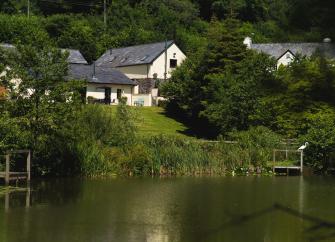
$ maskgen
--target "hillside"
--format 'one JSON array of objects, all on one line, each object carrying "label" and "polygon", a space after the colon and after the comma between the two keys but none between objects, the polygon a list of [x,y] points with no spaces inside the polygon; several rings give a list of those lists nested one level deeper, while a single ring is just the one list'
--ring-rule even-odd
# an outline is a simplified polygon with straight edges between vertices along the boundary
[{"label": "hillside", "polygon": [[[0,42],[7,43],[34,43],[49,42],[58,47],[79,49],[89,62],[96,60],[106,49],[162,41],[166,39],[174,39],[178,45],[188,56],[194,53],[200,48],[206,45],[209,22],[213,19],[224,20],[228,18],[237,18],[241,23],[240,31],[245,35],[252,36],[255,42],[281,42],[290,41],[299,42],[304,41],[311,42],[317,42],[326,37],[335,38],[335,32],[334,27],[328,23],[334,22],[334,1],[298,0],[275,0],[271,1],[239,0],[162,0],[120,0],[106,1],[105,22],[104,15],[103,0],[81,0],[80,3],[72,0],[30,0],[30,8],[26,8],[29,1],[23,0],[3,0],[0,4]],[[29,14],[30,18],[25,17]]]},{"label": "hillside", "polygon": [[[175,135],[185,137],[189,137],[185,133],[188,129],[185,125],[166,115],[164,109],[159,107],[134,107],[133,110],[136,117],[136,124],[138,128],[139,134],[144,136],[157,135]],[[115,111],[116,107],[112,106],[112,110]]]}]

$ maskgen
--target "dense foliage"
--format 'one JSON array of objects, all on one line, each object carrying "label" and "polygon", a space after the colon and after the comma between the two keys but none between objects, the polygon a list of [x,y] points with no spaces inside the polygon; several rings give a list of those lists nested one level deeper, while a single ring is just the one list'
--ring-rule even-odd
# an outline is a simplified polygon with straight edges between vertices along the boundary
[{"label": "dense foliage", "polygon": [[[134,116],[123,106],[119,107],[117,119],[97,107],[82,107],[80,97],[81,82],[65,82],[67,67],[64,54],[56,48],[78,48],[90,62],[96,60],[106,49],[111,48],[174,39],[188,57],[187,61],[175,71],[171,81],[164,86],[162,92],[171,100],[167,108],[178,114],[182,120],[193,126],[196,133],[214,138],[220,137],[234,139],[253,138],[257,132],[265,134],[270,130],[289,138],[301,138],[301,142],[310,141],[308,162],[319,169],[328,168],[333,157],[333,119],[335,112],[335,63],[316,53],[312,58],[298,57],[290,66],[277,69],[275,61],[267,56],[246,49],[242,43],[245,36],[251,36],[255,42],[306,41],[320,41],[327,36],[335,39],[335,28],[329,24],[335,21],[335,3],[330,0],[321,1],[311,0],[115,0],[106,0],[106,26],[103,17],[103,0],[30,0],[29,9],[25,0],[2,0],[0,4],[0,42],[15,44],[19,51],[11,54],[0,51],[0,73],[6,70],[7,78],[1,77],[1,85],[11,90],[10,101],[3,97],[3,89],[0,90],[0,150],[28,147],[34,149],[34,158],[39,172],[57,174],[75,172],[88,174],[121,170],[125,173],[161,173],[160,169],[178,169],[187,160],[193,165],[217,158],[203,155],[210,148],[164,137],[135,143],[136,133],[133,123]],[[243,150],[257,149],[257,143],[254,147],[238,147],[241,157],[228,156],[231,162],[251,159],[243,157]],[[251,154],[255,166],[269,157]],[[16,89],[9,79],[19,77],[23,80]],[[254,128],[265,125],[268,129]],[[91,119],[92,114],[100,119]],[[216,146],[212,153],[219,152]],[[224,167],[230,167],[227,160]]]},{"label": "dense foliage", "polygon": [[327,59],[322,53],[315,52],[311,57],[299,56],[288,66],[281,66],[277,68],[276,60],[248,49],[243,44],[243,23],[233,19],[228,19],[223,21],[211,20],[206,37],[209,43],[185,62],[174,74],[170,82],[165,83],[162,90],[165,96],[169,98],[169,110],[174,110],[177,115],[184,114],[183,118],[193,125],[195,130],[199,130],[199,127],[206,127],[204,134],[208,137],[215,137],[219,135],[228,138],[231,131],[240,131],[247,130],[255,126],[264,126],[288,138],[295,138],[304,137],[305,141],[316,140],[317,134],[327,134],[320,144],[311,143],[309,161],[314,166],[320,169],[329,166],[333,152],[328,144],[333,138],[331,118],[328,118],[329,123],[323,123],[313,126],[312,117],[326,114],[334,118],[335,110],[334,94],[335,82],[335,61]]},{"label": "dense foliage", "polygon": [[68,134],[66,128],[74,118],[76,113],[80,106],[81,100],[80,90],[83,86],[82,82],[66,81],[67,71],[68,66],[66,60],[68,55],[59,50],[46,45],[42,48],[30,45],[24,46],[18,46],[14,49],[10,51],[2,51],[2,56],[6,57],[2,63],[0,85],[6,87],[7,91],[7,98],[1,100],[1,107],[0,111],[1,115],[1,142],[0,149],[2,153],[10,148],[29,148],[33,150],[34,159],[34,163],[41,173],[56,172],[63,164],[64,157],[60,150],[66,140]]},{"label": "dense foliage", "polygon": [[319,41],[327,36],[335,39],[335,28],[328,24],[334,21],[334,3],[329,0],[320,2],[315,0],[278,0],[272,1],[256,0],[168,0],[161,1],[143,0],[107,0],[106,17],[106,27],[103,20],[103,0],[83,0],[79,2],[71,0],[30,0],[30,19],[23,17],[28,14],[27,0],[3,0],[0,4],[0,23],[2,27],[0,31],[0,42],[14,43],[18,41],[23,43],[38,36],[48,39],[53,45],[59,47],[80,49],[88,60],[92,61],[97,58],[108,48],[160,41],[167,39],[174,39],[187,54],[193,53],[207,42],[205,34],[208,28],[208,22],[214,17],[220,20],[234,17],[242,21],[242,32],[246,35],[251,35],[255,41],[267,42],[272,41]]}]

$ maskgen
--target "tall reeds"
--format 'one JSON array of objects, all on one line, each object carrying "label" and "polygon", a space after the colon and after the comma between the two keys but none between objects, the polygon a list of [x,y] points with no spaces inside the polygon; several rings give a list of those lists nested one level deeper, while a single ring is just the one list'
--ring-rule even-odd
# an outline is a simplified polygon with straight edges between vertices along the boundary
[{"label": "tall reeds", "polygon": [[190,176],[203,175],[222,175],[234,171],[250,171],[264,167],[271,158],[272,149],[280,139],[268,129],[261,127],[242,132],[234,132],[229,136],[237,142],[228,143],[220,139],[216,142],[210,142],[177,136],[160,135],[149,137],[141,137],[137,135],[131,110],[124,105],[120,105],[115,113],[110,113],[112,109],[97,105],[87,105],[79,114],[72,128],[74,139],[70,145],[72,154],[71,156],[78,160],[77,164],[81,174],[88,175],[123,175],[127,176],[140,175],[186,175]]}]

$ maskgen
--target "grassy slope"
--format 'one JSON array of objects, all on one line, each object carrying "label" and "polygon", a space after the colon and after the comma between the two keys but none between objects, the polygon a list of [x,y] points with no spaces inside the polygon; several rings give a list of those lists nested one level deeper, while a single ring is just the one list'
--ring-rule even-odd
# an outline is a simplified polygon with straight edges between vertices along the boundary
[{"label": "grassy slope", "polygon": [[181,123],[171,118],[167,117],[164,113],[164,109],[157,107],[144,107],[137,109],[138,119],[139,117],[138,124],[140,134],[147,135],[156,135],[161,134],[172,135],[176,135],[187,136],[182,133],[188,128]]},{"label": "grassy slope", "polygon": [[[133,107],[135,113],[137,118],[136,122],[139,130],[139,134],[144,136],[165,134],[163,135],[176,135],[184,137],[190,137],[183,134],[183,131],[187,130],[187,127],[183,124],[177,121],[172,118],[166,116],[163,108],[157,107]],[[116,110],[117,106],[111,106],[113,114]]]}]

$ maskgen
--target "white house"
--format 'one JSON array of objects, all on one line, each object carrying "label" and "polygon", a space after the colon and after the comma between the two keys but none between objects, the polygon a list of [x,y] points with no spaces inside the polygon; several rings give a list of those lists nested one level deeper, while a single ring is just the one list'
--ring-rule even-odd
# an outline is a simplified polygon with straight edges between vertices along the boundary
[{"label": "white house", "polygon": [[159,92],[157,88],[157,81],[161,81],[168,80],[171,76],[172,72],[186,59],[186,56],[174,42],[175,41],[163,41],[165,42],[154,43],[107,50],[96,62],[97,67],[112,68],[121,72],[132,80],[136,81],[138,85],[134,87],[133,100],[132,105],[138,105],[151,106],[158,103],[158,101],[164,99],[159,96]]},{"label": "white house", "polygon": [[319,52],[323,53],[326,57],[331,59],[335,59],[335,45],[330,42],[332,41],[328,38],[324,39],[324,41],[319,43],[274,43],[256,44],[252,43],[252,39],[250,37],[246,37],[243,43],[247,46],[247,48],[255,50],[259,52],[265,53],[273,57],[277,60],[277,67],[282,65],[284,66],[288,65],[295,59],[297,55],[307,56],[308,57],[312,56],[315,52]]},{"label": "white house", "polygon": [[[69,49],[61,49],[62,52],[68,52],[69,56],[68,55],[67,62],[71,65],[84,65],[88,64],[86,60],[83,56],[79,50]],[[2,48],[6,50],[7,51],[17,51],[16,47],[14,45],[8,44],[0,44],[0,48]],[[14,86],[14,87],[18,87],[20,84],[22,80],[18,78],[16,79],[12,79],[11,82]],[[5,98],[7,91],[5,88],[0,86],[0,98]],[[2,77],[6,76],[6,70],[1,73],[0,72],[0,77]],[[31,89],[30,89],[28,91],[28,96],[35,91]],[[11,69],[7,66],[7,70]]]},{"label": "white house", "polygon": [[75,64],[69,64],[69,75],[68,79],[87,80],[86,95],[87,100],[92,99],[93,102],[103,103],[109,105],[118,104],[121,99],[122,98],[126,100],[127,105],[134,105],[133,100],[134,87],[137,86],[135,82],[119,71],[112,68],[104,68],[95,66],[95,64],[91,65]]},{"label": "white house", "polygon": [[[181,51],[173,41],[164,42],[113,49],[109,50],[92,65],[89,65],[79,50],[65,49],[61,51],[68,51],[69,55],[68,59],[69,67],[68,79],[78,79],[87,81],[86,97],[95,102],[99,102],[107,104],[118,104],[121,98],[127,99],[127,105],[151,106],[158,103],[158,100],[162,100],[156,87],[156,80],[166,80],[170,78],[172,73],[186,58],[185,54]],[[7,49],[16,47],[10,45],[1,45]],[[1,90],[2,95],[4,90]]]},{"label": "white house", "polygon": [[96,61],[97,66],[112,67],[122,72],[130,78],[135,80],[152,78],[163,79],[169,79],[173,70],[183,62],[186,58],[185,55],[172,40],[164,42],[155,43],[133,46],[121,48],[109,49]]}]

